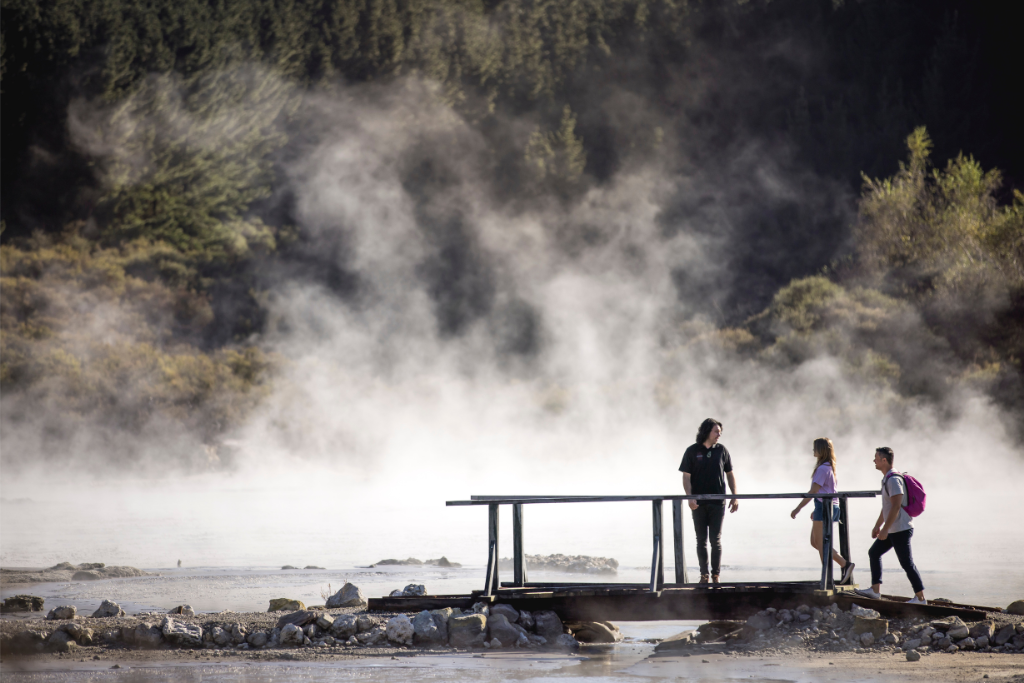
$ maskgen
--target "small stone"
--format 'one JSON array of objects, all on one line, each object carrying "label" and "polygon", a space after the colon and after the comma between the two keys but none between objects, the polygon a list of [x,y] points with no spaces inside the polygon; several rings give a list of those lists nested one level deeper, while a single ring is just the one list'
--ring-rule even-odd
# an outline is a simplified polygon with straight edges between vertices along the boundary
[{"label": "small stone", "polygon": [[165,617],[161,625],[161,631],[164,638],[173,645],[181,647],[200,648],[203,644],[203,630],[200,626],[174,620],[169,616]]},{"label": "small stone", "polygon": [[302,629],[294,624],[287,624],[280,630],[279,641],[280,647],[298,646],[303,644],[305,639]]},{"label": "small stone", "polygon": [[907,651],[906,656],[906,660],[911,662],[915,662],[921,660],[921,654],[915,650],[913,649]]},{"label": "small stone", "polygon": [[170,610],[167,614],[186,616],[195,616],[195,612],[191,605],[183,604],[185,605],[180,605]]},{"label": "small stone", "polygon": [[266,632],[262,631],[255,631],[247,636],[247,641],[250,646],[254,648],[262,648],[268,643],[268,636]]},{"label": "small stone", "polygon": [[343,614],[335,617],[329,631],[333,637],[341,639],[347,639],[352,636],[357,632],[357,619],[355,615],[349,614]]},{"label": "small stone", "polygon": [[859,641],[864,647],[868,647],[874,643],[875,639],[874,635],[870,632],[862,632],[859,637]]},{"label": "small stone", "polygon": [[553,645],[557,648],[570,652],[579,651],[580,645],[570,634],[563,633],[554,640]]},{"label": "small stone", "polygon": [[284,598],[278,598],[269,600],[269,607],[268,612],[281,611],[286,611],[305,610],[305,605],[301,601]]},{"label": "small stone", "polygon": [[1006,613],[1010,614],[1019,615],[1024,615],[1024,600],[1016,600],[1009,605],[1006,609]]},{"label": "small stone", "polygon": [[1006,625],[999,630],[992,641],[995,645],[1003,646],[1015,635],[1015,629],[1013,625]]}]

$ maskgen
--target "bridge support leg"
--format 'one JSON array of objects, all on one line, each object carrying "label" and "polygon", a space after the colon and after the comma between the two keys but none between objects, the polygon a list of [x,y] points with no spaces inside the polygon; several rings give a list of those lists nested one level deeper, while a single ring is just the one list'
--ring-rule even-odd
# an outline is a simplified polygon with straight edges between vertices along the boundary
[{"label": "bridge support leg", "polygon": [[672,501],[673,521],[674,550],[675,572],[675,582],[678,584],[684,584],[689,583],[688,579],[688,575],[685,563],[685,555],[683,543],[683,533],[682,500],[676,499]]},{"label": "bridge support leg", "polygon": [[833,566],[832,555],[833,541],[832,498],[824,498],[822,509],[823,520],[822,525],[822,561],[821,590],[829,590],[834,588],[832,572]]},{"label": "bridge support leg", "polygon": [[523,508],[522,504],[513,504],[513,535],[514,557],[514,584],[519,587],[523,587],[528,580],[525,559],[523,541]]},{"label": "bridge support leg", "polygon": [[839,542],[840,549],[839,550],[841,556],[848,561],[850,561],[851,555],[849,540],[848,509],[848,499],[844,497],[840,499]]},{"label": "bridge support leg", "polygon": [[655,592],[662,590],[664,585],[663,545],[662,500],[653,500],[652,505],[653,539],[653,553],[650,591]]},{"label": "bridge support leg", "polygon": [[498,540],[499,518],[499,504],[488,504],[488,534],[489,538],[488,561],[486,579],[486,583],[484,593],[486,597],[492,597],[497,591],[499,586],[498,565]]}]

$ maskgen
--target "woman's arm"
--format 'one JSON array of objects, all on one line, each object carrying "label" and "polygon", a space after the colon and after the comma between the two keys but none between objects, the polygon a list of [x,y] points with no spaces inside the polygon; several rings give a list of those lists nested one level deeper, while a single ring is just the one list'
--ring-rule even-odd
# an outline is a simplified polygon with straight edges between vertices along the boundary
[{"label": "woman's arm", "polygon": [[[791,518],[795,519],[800,510],[812,500],[812,497],[804,497],[800,502],[796,508],[791,513]],[[808,494],[815,494],[821,489],[821,485],[817,483],[813,483]]]}]

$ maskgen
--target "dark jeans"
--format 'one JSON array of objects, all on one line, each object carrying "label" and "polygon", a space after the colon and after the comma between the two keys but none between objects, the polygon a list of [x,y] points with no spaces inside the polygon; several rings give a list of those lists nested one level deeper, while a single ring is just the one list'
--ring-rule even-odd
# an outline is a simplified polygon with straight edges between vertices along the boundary
[{"label": "dark jeans", "polygon": [[901,532],[889,533],[884,541],[877,538],[869,550],[870,565],[872,578],[872,584],[882,584],[882,569],[881,558],[890,548],[894,548],[900,564],[906,573],[915,593],[923,591],[924,587],[920,574],[913,561],[911,547],[911,538],[913,534],[913,528]]},{"label": "dark jeans", "polygon": [[721,567],[721,532],[725,511],[725,505],[717,504],[709,504],[707,505],[699,505],[692,513],[697,542],[697,553],[701,574],[709,574],[709,567],[707,547],[707,541],[710,536],[711,544],[711,574],[719,575]]}]

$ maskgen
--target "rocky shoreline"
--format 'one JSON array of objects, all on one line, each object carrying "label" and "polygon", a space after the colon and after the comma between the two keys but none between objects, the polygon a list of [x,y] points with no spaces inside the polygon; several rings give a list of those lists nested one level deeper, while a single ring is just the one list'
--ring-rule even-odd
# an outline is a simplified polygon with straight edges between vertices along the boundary
[{"label": "rocky shoreline", "polygon": [[104,579],[149,576],[155,575],[134,567],[122,566],[107,566],[103,563],[86,563],[75,565],[68,562],[62,562],[52,567],[41,569],[0,569],[0,586],[5,586],[11,584],[26,584],[79,581],[91,581]]},{"label": "rocky shoreline", "polygon": [[[608,575],[617,575],[619,563],[614,558],[596,557],[578,555],[570,556],[560,554],[544,555],[525,555],[525,560],[527,571],[546,571],[566,573]],[[513,566],[513,560],[509,558],[499,558],[499,568],[503,570],[510,570]]]}]

